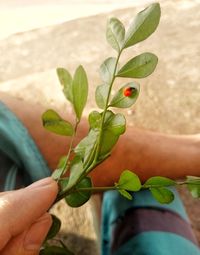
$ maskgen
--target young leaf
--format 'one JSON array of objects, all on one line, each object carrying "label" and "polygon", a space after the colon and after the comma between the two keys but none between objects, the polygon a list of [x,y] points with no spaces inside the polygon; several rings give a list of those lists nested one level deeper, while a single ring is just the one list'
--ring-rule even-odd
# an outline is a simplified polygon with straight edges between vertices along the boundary
[{"label": "young leaf", "polygon": [[84,170],[83,165],[82,159],[78,156],[75,156],[75,157],[72,162],[70,168],[70,174],[69,181],[67,187],[69,189],[74,185],[75,185],[78,180],[82,174]]},{"label": "young leaf", "polygon": [[88,177],[86,177],[80,181],[76,186],[75,189],[76,192],[72,193],[65,197],[65,200],[69,206],[74,207],[79,207],[84,204],[89,200],[91,195],[91,191],[80,191],[76,191],[78,189],[85,188],[90,188],[92,187],[92,183],[90,178]]},{"label": "young leaf", "polygon": [[96,111],[92,111],[89,115],[88,121],[89,121],[90,128],[93,129],[99,129],[100,127],[102,115],[98,112]]},{"label": "young leaf", "polygon": [[123,171],[117,184],[117,186],[118,188],[130,191],[139,191],[141,188],[141,183],[139,177],[134,173],[128,170],[124,170],[126,171]]},{"label": "young leaf", "polygon": [[194,198],[200,198],[200,179],[199,177],[191,176],[187,176],[187,180],[186,178],[188,184],[187,185],[188,188],[191,194]]},{"label": "young leaf", "polygon": [[95,97],[97,105],[99,108],[104,109],[106,104],[106,100],[109,92],[109,86],[106,84],[102,84],[104,85],[99,85],[96,89],[95,93]]},{"label": "young leaf", "polygon": [[107,111],[105,117],[103,128],[102,138],[100,150],[100,156],[108,154],[112,149],[116,143],[119,138],[119,136],[125,132],[126,125],[126,121],[123,115],[121,114],[114,114],[113,112],[109,111]]},{"label": "young leaf", "polygon": [[124,197],[130,200],[132,200],[132,195],[128,192],[125,190],[122,189],[117,191]]},{"label": "young leaf", "polygon": [[151,53],[143,53],[133,58],[129,61],[121,68],[117,74],[117,76],[121,77],[138,78],[144,78],[151,74],[155,69],[157,64],[158,60],[157,56]]},{"label": "young leaf", "polygon": [[192,196],[192,197],[196,198],[200,198],[200,183],[198,184],[194,185],[196,184],[188,184],[187,186]]},{"label": "young leaf", "polygon": [[150,190],[153,196],[158,202],[162,204],[166,204],[170,203],[174,200],[174,196],[173,192],[168,189],[167,189],[163,187],[159,188],[150,188]]},{"label": "young leaf", "polygon": [[104,83],[109,85],[111,82],[115,73],[114,74],[115,70],[116,62],[116,58],[111,57],[109,58],[104,61],[100,67],[100,76],[102,80]]},{"label": "young leaf", "polygon": [[61,177],[63,169],[59,168],[57,169],[55,169],[52,174],[51,177],[55,180],[57,180]]},{"label": "young leaf", "polygon": [[[125,85],[116,93],[111,101],[110,105],[108,105],[112,107],[123,108],[127,108],[133,105],[136,101],[138,97],[139,93],[139,84],[133,83],[135,82],[130,82]],[[126,96],[125,92],[127,89],[130,90],[130,95],[128,96]]]},{"label": "young leaf", "polygon": [[[113,118],[115,115],[111,110],[107,110],[105,114],[104,125],[105,126],[109,120]],[[102,112],[101,115],[103,114]]]},{"label": "young leaf", "polygon": [[80,66],[76,69],[72,84],[73,100],[73,104],[76,115],[79,121],[81,119],[82,113],[87,101],[88,91],[88,82],[86,73],[83,67],[81,66]]},{"label": "young leaf", "polygon": [[66,162],[67,158],[67,156],[62,156],[59,160],[57,167],[59,170],[59,168],[63,168]]},{"label": "young leaf", "polygon": [[107,26],[106,37],[108,42],[112,47],[114,49],[119,52],[122,50],[122,47],[124,43],[125,31],[124,25],[118,19],[113,17],[108,22]]},{"label": "young leaf", "polygon": [[59,231],[61,226],[61,222],[55,215],[51,214],[52,220],[52,224],[48,233],[46,239],[47,240],[51,239],[56,236]]},{"label": "young leaf", "polygon": [[95,145],[99,135],[99,132],[93,129],[91,129],[88,135],[76,146],[74,150],[76,154],[77,155],[82,158],[84,163],[86,163],[88,159],[88,158],[94,149]]},{"label": "young leaf", "polygon": [[144,183],[143,187],[151,186],[154,187],[171,186],[175,185],[177,183],[173,180],[165,177],[158,176],[154,176],[156,177],[151,177]]},{"label": "young leaf", "polygon": [[138,13],[135,19],[134,20],[131,24],[127,32],[125,39],[124,48],[127,48],[134,45],[139,42],[144,40],[150,36],[156,29],[159,23],[161,12],[159,3],[154,3],[142,11]]},{"label": "young leaf", "polygon": [[70,74],[66,69],[62,68],[57,68],[57,74],[61,84],[63,87],[63,92],[66,98],[73,104],[73,100],[72,87],[72,78]]},{"label": "young leaf", "polygon": [[105,120],[103,128],[104,131],[110,131],[114,134],[116,135],[120,135],[124,133],[126,128],[126,121],[125,117],[121,114],[120,113],[116,114],[115,114],[110,111],[106,111],[113,114],[110,115],[112,116],[107,117],[106,115]]},{"label": "young leaf", "polygon": [[50,109],[43,113],[42,117],[43,125],[47,130],[60,135],[67,136],[72,136],[74,132],[74,130],[73,126],[69,122],[62,119],[55,111]]}]

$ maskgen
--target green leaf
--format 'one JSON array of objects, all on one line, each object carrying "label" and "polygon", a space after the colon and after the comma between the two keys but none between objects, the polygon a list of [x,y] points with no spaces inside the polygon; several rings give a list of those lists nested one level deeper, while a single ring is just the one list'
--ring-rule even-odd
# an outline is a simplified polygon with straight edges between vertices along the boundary
[{"label": "green leaf", "polygon": [[97,138],[98,140],[99,133],[98,131],[91,129],[88,135],[76,146],[74,150],[76,154],[77,155],[83,159],[84,164],[85,164],[90,156],[91,152],[93,151],[96,144]]},{"label": "green leaf", "polygon": [[102,63],[102,65],[100,67],[100,76],[101,78],[104,83],[109,85],[111,82],[115,74],[116,58],[111,57],[107,59]]},{"label": "green leaf", "polygon": [[59,181],[59,185],[60,189],[59,193],[66,189],[68,185],[69,179],[69,177],[64,177],[66,178],[60,178]]},{"label": "green leaf", "polygon": [[63,168],[65,166],[67,158],[67,156],[62,156],[59,160],[57,167],[59,170],[59,168]]},{"label": "green leaf", "polygon": [[68,100],[73,104],[73,100],[72,85],[72,78],[70,74],[66,69],[62,68],[57,68],[57,74],[61,84],[63,87],[63,92],[65,96],[67,99]]},{"label": "green leaf", "polygon": [[168,186],[172,186],[176,184],[177,183],[173,180],[165,177],[158,176],[154,176],[156,177],[152,177],[147,180],[144,184],[143,187],[150,186],[157,187]]},{"label": "green leaf", "polygon": [[104,121],[102,137],[100,149],[100,156],[108,154],[112,149],[118,140],[120,135],[124,133],[126,128],[126,121],[123,115],[121,114],[114,114],[113,112],[109,111],[107,111],[105,117],[105,121]]},{"label": "green leaf", "polygon": [[174,199],[174,195],[173,192],[168,189],[167,189],[163,187],[159,188],[150,188],[150,190],[153,196],[159,203],[163,204],[167,204],[171,203]]},{"label": "green leaf", "polygon": [[75,157],[71,163],[70,170],[70,174],[69,181],[67,187],[67,189],[69,189],[76,184],[76,183],[83,173],[84,170],[83,165],[82,159],[78,156],[75,156]]},{"label": "green leaf", "polygon": [[[136,101],[138,97],[139,93],[139,84],[133,83],[135,82],[130,82],[125,85],[116,93],[111,101],[110,106],[112,107],[123,108],[127,108],[133,105]],[[124,94],[124,90],[128,89],[126,88],[131,88],[132,91],[130,96],[125,96]]]},{"label": "green leaf", "polygon": [[[104,127],[106,125],[109,120],[110,122],[110,118],[111,120],[115,115],[111,110],[107,110],[105,114],[104,123]],[[100,114],[103,115],[103,112]]]},{"label": "green leaf", "polygon": [[130,191],[139,191],[141,188],[141,183],[139,177],[134,173],[128,170],[124,170],[120,176],[119,182],[116,184],[118,188]]},{"label": "green leaf", "polygon": [[130,200],[132,200],[132,195],[128,192],[125,190],[121,190],[123,189],[117,191],[124,197]]},{"label": "green leaf", "polygon": [[43,125],[47,130],[60,135],[67,136],[72,136],[74,132],[74,129],[70,122],[64,120],[60,117],[58,113],[57,113],[53,110],[50,109],[43,113],[42,117]]},{"label": "green leaf", "polygon": [[187,185],[189,190],[192,195],[192,197],[196,198],[200,198],[200,184],[197,185],[193,184],[189,184]]},{"label": "green leaf", "polygon": [[73,253],[68,249],[64,248],[66,247],[50,246],[48,246],[44,248],[40,251],[40,253],[38,254],[43,255],[74,255],[74,253]]},{"label": "green leaf", "polygon": [[104,130],[102,137],[100,150],[99,155],[99,157],[102,157],[102,155],[105,155],[109,153],[117,142],[119,138],[119,136],[114,134],[112,131],[108,130],[106,130],[105,132]]},{"label": "green leaf", "polygon": [[125,31],[124,25],[118,19],[114,17],[110,19],[107,24],[106,37],[108,42],[112,47],[114,49],[119,52],[121,51],[124,43]]},{"label": "green leaf", "polygon": [[52,220],[52,224],[50,229],[47,235],[46,240],[52,239],[52,238],[56,236],[59,231],[61,226],[61,222],[55,215],[51,214]]},{"label": "green leaf", "polygon": [[200,179],[199,177],[191,176],[187,176],[187,179],[186,180],[188,184],[187,185],[188,188],[191,194],[194,198],[200,198]]},{"label": "green leaf", "polygon": [[107,111],[105,118],[104,124],[103,127],[104,132],[106,131],[110,131],[114,134],[116,135],[120,135],[124,133],[126,129],[126,121],[125,117],[121,114],[120,113],[116,114],[112,113],[111,111]]},{"label": "green leaf", "polygon": [[51,176],[54,180],[58,180],[61,176],[63,169],[59,168],[61,169],[55,169],[52,174]]},{"label": "green leaf", "polygon": [[88,93],[88,82],[86,73],[83,67],[81,66],[80,66],[76,69],[72,84],[73,100],[73,104],[76,115],[79,121],[81,119],[82,113],[87,101]]},{"label": "green leaf", "polygon": [[[65,197],[65,200],[69,206],[74,207],[79,207],[84,204],[90,199],[91,195],[91,191],[78,191],[73,193],[72,193]],[[90,178],[88,177],[86,177],[83,179],[76,185],[75,190],[83,188],[90,188],[92,187],[92,183]]]},{"label": "green leaf", "polygon": [[98,129],[100,128],[102,115],[98,112],[96,111],[92,111],[89,115],[89,119],[88,117],[90,128],[93,129]]},{"label": "green leaf", "polygon": [[159,3],[153,3],[145,9],[137,14],[136,18],[134,20],[131,24],[129,28],[125,37],[124,49],[125,48],[126,48],[134,45],[139,42],[144,40],[150,36],[156,29],[159,23],[160,19],[161,12]]},{"label": "green leaf", "polygon": [[104,109],[106,105],[106,101],[108,96],[109,90],[109,86],[106,84],[102,84],[104,85],[99,85],[96,89],[95,95],[95,99],[98,107],[102,109]]},{"label": "green leaf", "polygon": [[117,76],[121,77],[138,78],[144,78],[151,74],[155,69],[157,64],[158,60],[157,56],[151,53],[143,53],[133,58],[129,61],[121,68],[117,74]]}]

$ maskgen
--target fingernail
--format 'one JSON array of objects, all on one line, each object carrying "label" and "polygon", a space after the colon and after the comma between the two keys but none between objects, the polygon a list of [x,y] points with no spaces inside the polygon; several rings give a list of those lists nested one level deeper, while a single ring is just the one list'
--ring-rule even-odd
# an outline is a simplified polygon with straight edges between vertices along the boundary
[{"label": "fingernail", "polygon": [[43,242],[47,234],[52,223],[52,221],[51,216],[47,213],[42,217],[38,220],[38,221],[34,223],[28,231],[25,237],[24,242],[24,249],[28,251],[38,251],[42,245]]},{"label": "fingernail", "polygon": [[32,188],[30,189],[35,188],[42,187],[53,183],[53,179],[50,177],[46,177],[48,178],[45,178],[35,182],[27,187],[28,188]]}]

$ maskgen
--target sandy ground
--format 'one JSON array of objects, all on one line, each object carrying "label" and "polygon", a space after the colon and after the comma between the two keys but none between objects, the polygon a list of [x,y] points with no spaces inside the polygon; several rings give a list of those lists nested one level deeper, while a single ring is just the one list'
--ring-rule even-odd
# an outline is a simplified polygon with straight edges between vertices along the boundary
[{"label": "sandy ground", "polygon": [[[133,55],[146,51],[154,52],[159,58],[159,64],[154,74],[147,78],[139,81],[141,85],[141,94],[139,100],[132,110],[124,111],[128,119],[128,124],[161,132],[179,134],[190,134],[199,132],[200,120],[200,74],[199,70],[200,56],[200,35],[199,31],[200,23],[200,2],[192,0],[167,1],[161,1],[162,11],[162,17],[160,25],[156,33],[146,41],[125,52],[122,58],[121,64]],[[126,24],[142,7],[134,8],[121,9],[113,12],[76,20],[53,26],[14,35],[0,42],[0,89],[20,98],[43,104],[47,107],[58,106],[64,111],[70,106],[65,103],[64,97],[61,92],[55,71],[56,67],[63,66],[73,72],[78,64],[83,64],[87,71],[90,83],[90,99],[85,114],[91,109],[95,109],[94,94],[95,88],[100,82],[98,71],[99,66],[104,59],[115,54],[105,40],[105,29],[107,17],[116,16]],[[60,203],[55,210],[60,214],[64,222],[62,230],[65,241],[75,247],[77,254],[98,254],[96,244],[97,236],[94,231],[91,209],[92,203],[89,203],[79,210],[72,210]],[[191,199],[186,190],[180,190],[190,216],[196,235],[200,241],[200,201]],[[121,84],[123,80],[118,80],[116,87]]]}]

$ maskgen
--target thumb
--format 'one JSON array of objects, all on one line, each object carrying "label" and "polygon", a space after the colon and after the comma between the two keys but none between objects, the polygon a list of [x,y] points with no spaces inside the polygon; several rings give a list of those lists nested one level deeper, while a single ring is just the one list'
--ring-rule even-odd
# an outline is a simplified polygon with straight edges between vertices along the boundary
[{"label": "thumb", "polygon": [[35,183],[24,189],[3,193],[0,197],[0,224],[1,228],[0,243],[0,251],[11,238],[20,234],[26,230],[38,219],[47,211],[55,199],[58,191],[58,187],[55,181],[51,178],[45,178]]},{"label": "thumb", "polygon": [[4,248],[1,252],[2,255],[38,255],[39,253],[40,248],[47,234],[52,222],[52,219],[49,213],[46,213],[30,226],[30,228],[17,236],[11,239]]}]

